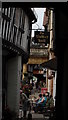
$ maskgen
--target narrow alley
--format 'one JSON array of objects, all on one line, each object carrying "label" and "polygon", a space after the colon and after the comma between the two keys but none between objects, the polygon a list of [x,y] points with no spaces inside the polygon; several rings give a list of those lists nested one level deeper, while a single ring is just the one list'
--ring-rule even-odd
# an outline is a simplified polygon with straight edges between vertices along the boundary
[{"label": "narrow alley", "polygon": [[2,96],[2,101],[3,99],[2,106],[3,111],[2,116],[3,116],[2,120],[9,120],[9,117],[11,120],[20,119],[36,119],[43,120],[50,119],[48,120],[55,119],[55,112],[56,92],[56,88],[57,68],[57,57],[54,50],[55,46],[55,17],[54,8],[46,8],[48,7],[40,8],[31,8],[27,7],[27,10],[24,6],[23,8],[19,7],[3,7],[2,10],[2,54],[3,52],[2,59],[2,79],[3,83],[2,87],[3,91]]}]

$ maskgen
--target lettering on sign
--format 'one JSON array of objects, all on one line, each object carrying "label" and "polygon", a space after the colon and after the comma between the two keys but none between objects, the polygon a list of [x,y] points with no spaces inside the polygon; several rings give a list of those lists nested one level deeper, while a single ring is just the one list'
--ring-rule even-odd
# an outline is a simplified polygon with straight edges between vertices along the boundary
[{"label": "lettering on sign", "polygon": [[50,33],[49,32],[39,31],[35,31],[35,43],[43,43],[48,44],[49,42],[50,37]]}]

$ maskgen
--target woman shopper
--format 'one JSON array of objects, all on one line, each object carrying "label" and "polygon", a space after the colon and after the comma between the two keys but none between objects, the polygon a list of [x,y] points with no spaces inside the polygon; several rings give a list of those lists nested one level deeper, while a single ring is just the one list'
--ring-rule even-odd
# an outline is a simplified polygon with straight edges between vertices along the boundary
[{"label": "woman shopper", "polygon": [[34,109],[35,113],[36,112],[40,110],[40,107],[42,99],[42,94],[39,94],[38,98],[35,100],[36,104],[35,108]]},{"label": "woman shopper", "polygon": [[43,98],[41,102],[43,107],[46,105],[47,99],[46,95],[44,94],[43,93]]}]

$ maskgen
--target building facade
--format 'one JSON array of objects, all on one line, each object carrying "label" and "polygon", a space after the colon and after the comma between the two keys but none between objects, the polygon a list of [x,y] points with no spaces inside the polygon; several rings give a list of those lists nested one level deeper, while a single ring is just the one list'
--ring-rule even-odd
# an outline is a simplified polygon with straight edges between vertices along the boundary
[{"label": "building facade", "polygon": [[31,74],[36,77],[37,77],[37,82],[40,83],[38,82],[42,81],[46,83],[46,75],[45,77],[46,70],[42,69],[40,66],[41,63],[44,62],[48,61],[49,57],[49,52],[48,48],[49,40],[49,33],[46,33],[46,36],[44,31],[37,30],[34,32],[34,36],[31,40],[30,47],[30,56],[28,62],[28,67],[27,65],[29,75],[31,75]]},{"label": "building facade", "polygon": [[22,78],[22,74],[23,66],[24,63],[27,63],[29,55],[30,44],[31,30],[30,30],[32,27],[32,21],[36,22],[37,19],[34,13],[31,9],[32,8],[27,8],[27,10],[24,8],[16,8],[11,7],[7,8],[2,8],[2,84],[2,93],[3,103],[2,101],[3,111],[7,105],[10,109],[10,110],[14,111],[18,113],[19,109],[20,95],[20,82]]},{"label": "building facade", "polygon": [[31,72],[34,74],[32,75],[38,78],[38,83],[40,80],[45,81],[46,81],[46,77],[44,77],[44,71],[41,67],[40,69],[40,65],[43,61],[44,62],[48,60],[48,51],[47,46],[45,49],[45,46],[40,47],[42,46],[41,45],[37,45],[33,44],[35,45],[31,45],[30,50],[30,57],[28,63],[28,72],[32,73]]},{"label": "building facade", "polygon": [[[55,54],[55,50],[54,52],[55,46],[55,16],[54,9],[52,8],[48,9],[47,7],[44,13],[43,25],[45,29],[45,31],[51,32],[50,33],[50,37],[49,50],[49,60],[50,60],[56,57]],[[56,85],[57,71],[49,69],[47,69],[47,74],[48,72],[47,77],[47,82],[48,92],[53,95],[53,99],[55,97],[56,93]]]}]

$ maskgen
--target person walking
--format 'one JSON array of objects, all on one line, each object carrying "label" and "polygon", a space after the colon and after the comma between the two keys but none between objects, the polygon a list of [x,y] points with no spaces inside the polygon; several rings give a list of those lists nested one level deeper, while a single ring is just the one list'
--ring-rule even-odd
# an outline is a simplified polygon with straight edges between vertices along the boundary
[{"label": "person walking", "polygon": [[43,93],[43,98],[41,102],[43,107],[46,105],[47,99],[46,95],[44,94]]},{"label": "person walking", "polygon": [[23,118],[26,118],[27,112],[29,106],[27,105],[29,105],[28,102],[29,102],[27,96],[26,96],[22,94],[22,100],[21,98],[22,104],[23,116]]},{"label": "person walking", "polygon": [[39,94],[39,97],[35,100],[36,104],[36,106],[34,110],[35,110],[36,113],[40,108],[40,106],[42,99],[42,94]]}]

